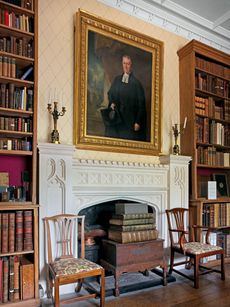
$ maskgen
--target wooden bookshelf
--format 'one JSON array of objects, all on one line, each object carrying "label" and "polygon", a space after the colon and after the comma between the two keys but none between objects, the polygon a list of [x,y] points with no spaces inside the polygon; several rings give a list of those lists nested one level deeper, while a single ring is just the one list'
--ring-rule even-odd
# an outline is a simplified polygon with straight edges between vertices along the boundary
[{"label": "wooden bookshelf", "polygon": [[[226,180],[226,185],[230,183],[230,56],[222,52],[197,41],[193,40],[178,51],[179,61],[180,85],[180,116],[182,120],[187,117],[187,126],[183,134],[181,134],[181,153],[192,157],[192,161],[190,167],[190,205],[195,209],[194,212],[195,223],[201,225],[214,226],[218,228],[225,226],[229,229],[230,223],[230,194],[226,187],[222,189],[217,183],[217,199],[213,200],[208,200],[208,181],[214,181],[216,174],[221,174]],[[225,254],[229,254],[230,247],[224,247],[228,249]],[[211,211],[211,221],[209,214]]]},{"label": "wooden bookshelf", "polygon": [[[8,182],[0,187],[0,221],[8,218],[8,224],[2,236],[3,229],[1,228],[1,243],[11,235],[13,242],[8,250],[0,244],[0,279],[4,281],[0,287],[0,304],[14,306],[40,306],[39,296],[38,243],[38,216],[37,193],[36,189],[37,185],[37,104],[38,64],[38,0],[24,1],[7,1],[0,0],[0,80],[0,174],[8,174]],[[19,261],[19,269],[23,270],[25,261],[30,264],[30,277],[28,281],[18,279],[19,289],[19,296],[13,296],[18,291],[12,290],[12,279],[4,272],[2,263],[8,260]],[[30,292],[25,294],[26,284],[30,285]],[[5,287],[7,283],[10,288],[7,292]],[[17,238],[20,231],[21,237]],[[19,249],[16,244],[21,244]],[[11,225],[9,223],[11,215]]]}]

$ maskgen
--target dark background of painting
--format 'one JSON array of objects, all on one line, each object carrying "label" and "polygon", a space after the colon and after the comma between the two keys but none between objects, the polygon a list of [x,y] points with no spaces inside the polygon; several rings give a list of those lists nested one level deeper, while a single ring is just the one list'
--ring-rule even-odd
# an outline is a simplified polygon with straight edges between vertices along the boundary
[{"label": "dark background of painting", "polygon": [[132,60],[132,69],[135,76],[142,84],[145,92],[147,115],[147,126],[146,141],[150,141],[151,105],[152,64],[152,54],[142,49],[132,46],[95,32],[89,31],[88,34],[88,58],[87,103],[87,117],[86,134],[94,136],[104,136],[104,132],[105,128],[101,116],[100,109],[108,106],[108,99],[107,94],[111,84],[116,76],[122,74],[122,55],[129,55]]}]

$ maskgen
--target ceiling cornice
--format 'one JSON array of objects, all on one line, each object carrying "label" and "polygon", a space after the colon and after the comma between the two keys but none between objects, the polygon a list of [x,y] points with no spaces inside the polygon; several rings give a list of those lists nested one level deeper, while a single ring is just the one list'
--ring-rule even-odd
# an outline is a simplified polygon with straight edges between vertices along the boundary
[{"label": "ceiling cornice", "polygon": [[141,19],[147,22],[158,26],[168,31],[172,32],[189,40],[195,39],[220,50],[229,54],[230,54],[230,32],[219,25],[221,21],[216,20],[214,23],[185,9],[169,0],[97,0],[100,2],[117,9],[130,15]]}]

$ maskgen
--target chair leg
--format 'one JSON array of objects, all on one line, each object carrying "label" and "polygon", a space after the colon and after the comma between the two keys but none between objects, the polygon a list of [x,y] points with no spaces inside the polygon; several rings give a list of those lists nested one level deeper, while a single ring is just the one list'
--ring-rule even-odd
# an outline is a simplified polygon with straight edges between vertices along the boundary
[{"label": "chair leg", "polygon": [[100,307],[104,307],[105,303],[105,283],[104,268],[101,272],[101,282],[100,287],[101,287],[100,292],[101,296],[100,294]]},{"label": "chair leg", "polygon": [[186,256],[186,261],[188,261],[185,265],[185,269],[190,270],[192,267],[192,261],[190,257]]},{"label": "chair leg", "polygon": [[55,278],[54,289],[55,305],[55,307],[59,307],[60,306],[59,295],[59,279],[57,278],[56,280]]},{"label": "chair leg", "polygon": [[51,278],[49,268],[47,264],[46,269],[46,277],[47,275],[46,279],[46,283],[47,295],[48,298],[53,298],[52,291],[52,286],[53,284]]},{"label": "chair leg", "polygon": [[224,253],[222,253],[221,256],[221,280],[225,280],[225,270],[224,257]]},{"label": "chair leg", "polygon": [[196,256],[194,259],[194,286],[197,290],[199,287],[199,275],[198,271],[199,267],[199,260]]},{"label": "chair leg", "polygon": [[78,282],[77,287],[76,285],[75,292],[77,293],[81,291],[79,290],[81,290],[84,279],[79,279]]},{"label": "chair leg", "polygon": [[172,274],[174,263],[174,254],[175,254],[173,250],[171,250],[170,257],[170,265],[169,274]]}]

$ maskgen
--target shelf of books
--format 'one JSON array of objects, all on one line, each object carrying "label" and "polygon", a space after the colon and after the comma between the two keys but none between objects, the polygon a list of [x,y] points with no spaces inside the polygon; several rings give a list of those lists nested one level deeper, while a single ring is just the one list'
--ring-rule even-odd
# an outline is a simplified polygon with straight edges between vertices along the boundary
[{"label": "shelf of books", "polygon": [[[230,199],[228,198],[223,199],[211,200],[203,199],[191,201],[190,204],[195,210],[195,215],[196,223],[203,226],[209,228],[207,227],[214,229],[210,234],[209,240],[212,245],[218,245],[224,248],[226,260],[229,264],[230,260]],[[205,242],[206,231],[202,231],[197,234],[202,241]],[[206,261],[211,261],[215,263],[219,258],[216,256],[212,256],[208,258],[207,257]]]},{"label": "shelf of books", "polygon": [[[196,208],[195,222],[207,226],[213,226],[221,228],[226,227],[223,231],[226,239],[224,247],[229,258],[228,238],[229,226],[229,218],[230,196],[229,192],[230,172],[230,56],[222,52],[197,41],[193,40],[178,51],[180,75],[180,115],[182,119],[188,117],[187,126],[181,137],[181,154],[192,156],[192,160],[190,168],[190,205]],[[216,182],[216,196],[214,200],[209,200],[209,191],[208,186],[210,181]],[[220,244],[218,239],[221,235],[219,233],[214,242]]]},{"label": "shelf of books", "polygon": [[36,200],[36,190],[37,120],[37,42],[38,38],[37,15],[37,0],[0,0],[0,226],[0,303],[18,306],[22,305],[33,306],[39,306],[38,275],[38,206]]}]

